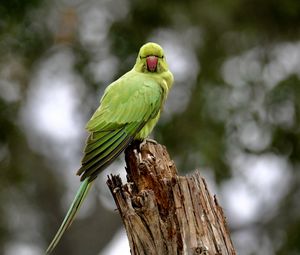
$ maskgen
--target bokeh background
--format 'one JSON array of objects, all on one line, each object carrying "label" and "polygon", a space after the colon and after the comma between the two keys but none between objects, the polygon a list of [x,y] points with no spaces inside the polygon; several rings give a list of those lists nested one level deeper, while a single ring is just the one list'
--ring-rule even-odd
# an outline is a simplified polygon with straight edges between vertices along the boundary
[{"label": "bokeh background", "polygon": [[[147,41],[156,41],[164,47],[170,68],[175,77],[175,84],[169,98],[162,117],[152,136],[166,146],[182,175],[199,168],[209,183],[209,187],[218,197],[225,211],[237,251],[240,255],[261,254],[300,254],[300,36],[300,0],[226,0],[218,1],[206,0],[198,1],[76,0],[51,0],[1,1],[0,9],[0,255],[41,255],[56,231],[79,185],[75,172],[79,166],[86,134],[84,126],[98,105],[100,96],[107,85],[132,67],[139,47]],[[107,174],[112,172],[124,174],[124,163],[121,157],[101,175],[74,223],[60,242],[54,254],[90,255],[129,254],[128,243],[119,217],[105,183]]]}]

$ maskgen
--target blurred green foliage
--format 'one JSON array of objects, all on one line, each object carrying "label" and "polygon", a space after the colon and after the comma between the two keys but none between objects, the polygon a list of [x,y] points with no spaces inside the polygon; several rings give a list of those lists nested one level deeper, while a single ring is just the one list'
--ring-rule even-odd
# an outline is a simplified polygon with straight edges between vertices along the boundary
[{"label": "blurred green foliage", "polygon": [[[170,95],[170,109],[180,102],[173,99],[177,96],[187,99],[187,103],[159,124],[154,133],[156,140],[166,145],[177,165],[183,172],[197,168],[208,169],[222,192],[222,185],[235,178],[236,171],[235,160],[241,157],[272,155],[285,161],[287,165],[286,176],[291,175],[276,203],[262,208],[256,219],[246,223],[232,224],[231,228],[239,254],[300,254],[300,216],[299,211],[300,177],[299,173],[300,153],[300,1],[295,0],[275,1],[268,0],[218,1],[116,1],[20,1],[1,1],[0,10],[0,207],[0,254],[12,254],[13,247],[21,244],[39,254],[47,245],[65,213],[64,195],[67,191],[65,176],[58,171],[65,166],[59,158],[61,144],[57,142],[54,152],[51,146],[53,138],[44,135],[38,136],[32,122],[32,129],[25,128],[24,122],[28,124],[29,120],[24,119],[26,106],[32,99],[37,73],[42,72],[46,62],[54,56],[66,51],[71,53],[73,59],[71,73],[81,85],[76,87],[79,103],[77,113],[87,120],[96,107],[104,87],[111,81],[130,69],[139,48],[146,41],[155,39],[160,43],[168,45],[169,55],[174,54],[173,60],[179,63],[170,63],[179,74],[183,67],[179,64],[184,60],[192,61],[189,52],[197,61],[199,68],[193,63],[188,69],[196,78],[185,77],[183,82],[175,73],[175,87],[184,88]],[[78,219],[56,250],[56,254],[97,254],[111,239],[120,226],[118,215],[106,209],[99,203],[94,194],[94,206],[86,217]],[[240,240],[245,231],[251,235],[251,243],[247,245]],[[99,65],[109,63],[113,63],[98,75]],[[75,149],[76,153],[71,162],[80,162],[80,151]],[[181,47],[183,55],[176,55],[171,46]],[[84,136],[75,143],[81,147]],[[31,145],[38,142],[40,150]],[[188,31],[192,31],[191,37],[186,38]],[[278,188],[274,186],[274,197]]]}]

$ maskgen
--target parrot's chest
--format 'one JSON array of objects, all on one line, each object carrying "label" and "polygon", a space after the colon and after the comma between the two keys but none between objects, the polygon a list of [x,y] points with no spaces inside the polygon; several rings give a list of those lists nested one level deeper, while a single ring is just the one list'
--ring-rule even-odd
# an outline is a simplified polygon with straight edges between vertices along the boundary
[{"label": "parrot's chest", "polygon": [[152,119],[150,119],[147,123],[138,133],[135,137],[135,139],[139,140],[143,140],[143,139],[147,138],[152,131],[159,119],[160,115],[160,111],[159,111],[156,117]]}]

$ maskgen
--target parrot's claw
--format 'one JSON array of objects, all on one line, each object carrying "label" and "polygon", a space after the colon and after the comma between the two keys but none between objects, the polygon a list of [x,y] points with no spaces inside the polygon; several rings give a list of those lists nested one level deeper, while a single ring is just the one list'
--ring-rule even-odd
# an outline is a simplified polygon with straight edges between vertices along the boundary
[{"label": "parrot's claw", "polygon": [[155,140],[150,138],[146,138],[145,140],[144,138],[144,141],[152,143],[156,145],[159,143]]},{"label": "parrot's claw", "polygon": [[145,138],[142,142],[141,144],[140,142],[139,148],[141,152],[142,147],[148,142],[156,145],[159,143],[153,139],[149,138]]},{"label": "parrot's claw", "polygon": [[114,195],[115,194],[120,190],[120,187],[116,187],[113,191]]}]

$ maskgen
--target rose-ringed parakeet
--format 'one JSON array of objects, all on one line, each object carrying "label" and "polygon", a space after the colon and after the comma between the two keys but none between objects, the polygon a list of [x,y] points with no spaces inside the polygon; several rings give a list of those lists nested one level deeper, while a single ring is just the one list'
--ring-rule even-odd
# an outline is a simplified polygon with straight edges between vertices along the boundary
[{"label": "rose-ringed parakeet", "polygon": [[86,128],[89,134],[84,151],[84,155],[82,161],[82,165],[77,174],[81,176],[81,185],[59,229],[46,252],[48,255],[54,249],[63,234],[71,224],[84,199],[98,174],[106,167],[134,140],[143,140],[148,137],[158,120],[163,106],[173,82],[173,75],[169,70],[163,50],[157,43],[147,43],[141,47],[135,64],[132,69],[107,87],[101,99],[99,107],[88,122]]}]

